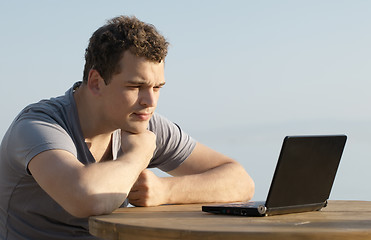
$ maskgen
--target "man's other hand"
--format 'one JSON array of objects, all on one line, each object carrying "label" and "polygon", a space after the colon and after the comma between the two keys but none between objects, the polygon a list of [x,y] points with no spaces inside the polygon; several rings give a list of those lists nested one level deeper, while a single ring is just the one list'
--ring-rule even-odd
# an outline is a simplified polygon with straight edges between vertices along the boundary
[{"label": "man's other hand", "polygon": [[168,192],[166,186],[164,179],[156,176],[151,170],[145,169],[139,176],[136,182],[133,186],[130,192],[128,198],[131,205],[138,206],[157,206],[166,203],[166,197]]}]

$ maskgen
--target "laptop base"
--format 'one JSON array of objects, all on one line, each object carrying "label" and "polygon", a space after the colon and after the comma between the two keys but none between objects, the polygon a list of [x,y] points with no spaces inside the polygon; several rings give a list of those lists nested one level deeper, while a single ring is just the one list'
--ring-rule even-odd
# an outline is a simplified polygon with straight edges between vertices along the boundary
[{"label": "laptop base", "polygon": [[259,217],[276,215],[285,214],[305,212],[314,211],[318,211],[327,206],[327,202],[310,204],[300,205],[291,206],[266,208],[263,201],[252,201],[245,203],[234,203],[219,205],[202,206],[202,211],[216,214],[235,215],[242,216]]},{"label": "laptop base", "polygon": [[251,202],[234,203],[230,203],[219,205],[202,206],[202,211],[211,213],[220,214],[234,215],[247,216],[264,216],[266,215],[266,211],[265,202],[263,201],[249,201]]}]

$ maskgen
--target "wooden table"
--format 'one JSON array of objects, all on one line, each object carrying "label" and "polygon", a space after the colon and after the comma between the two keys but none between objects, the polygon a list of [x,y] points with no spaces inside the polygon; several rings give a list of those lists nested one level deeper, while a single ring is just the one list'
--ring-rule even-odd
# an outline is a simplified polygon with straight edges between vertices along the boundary
[{"label": "wooden table", "polygon": [[225,240],[236,239],[345,239],[371,239],[371,202],[365,201],[329,201],[328,206],[321,211],[263,217],[245,217],[239,216],[217,215],[201,212],[201,204],[187,205],[170,205],[155,207],[138,207],[119,209],[108,215],[91,217],[89,220],[90,234],[106,239],[201,239],[221,239]]}]

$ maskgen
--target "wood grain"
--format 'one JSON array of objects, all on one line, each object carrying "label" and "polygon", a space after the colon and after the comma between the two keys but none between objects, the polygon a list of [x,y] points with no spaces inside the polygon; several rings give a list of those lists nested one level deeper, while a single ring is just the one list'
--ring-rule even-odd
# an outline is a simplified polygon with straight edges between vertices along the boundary
[{"label": "wood grain", "polygon": [[328,206],[321,211],[263,217],[250,217],[217,215],[201,212],[202,204],[184,205],[169,205],[156,207],[130,208],[119,209],[109,215],[91,217],[89,220],[90,234],[106,239],[211,239],[247,239],[297,239],[371,239],[371,202],[365,201],[329,201]]}]

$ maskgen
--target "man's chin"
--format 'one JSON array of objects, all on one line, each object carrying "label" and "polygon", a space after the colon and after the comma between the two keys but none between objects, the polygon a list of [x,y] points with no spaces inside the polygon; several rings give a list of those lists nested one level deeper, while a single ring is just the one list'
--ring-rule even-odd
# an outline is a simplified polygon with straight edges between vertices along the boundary
[{"label": "man's chin", "polygon": [[148,129],[148,125],[144,127],[142,126],[138,127],[140,126],[127,126],[120,129],[123,131],[128,132],[134,134],[138,134],[144,132]]},{"label": "man's chin", "polygon": [[131,134],[139,134],[145,131],[135,130],[131,130],[121,129],[121,131],[123,131],[127,132]]}]

